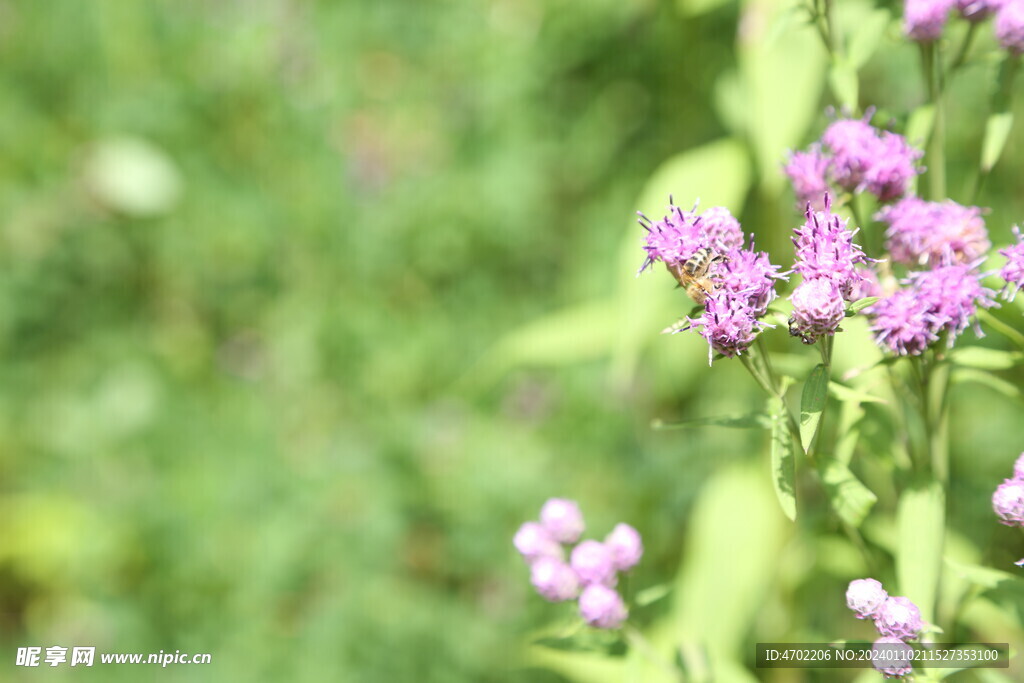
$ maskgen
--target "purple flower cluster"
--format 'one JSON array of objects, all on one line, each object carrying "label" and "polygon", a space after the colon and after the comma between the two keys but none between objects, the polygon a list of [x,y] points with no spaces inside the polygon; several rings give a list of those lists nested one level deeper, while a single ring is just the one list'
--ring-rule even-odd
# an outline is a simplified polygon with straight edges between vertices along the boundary
[{"label": "purple flower cluster", "polygon": [[1016,54],[1024,53],[1024,0],[905,0],[904,9],[904,33],[912,40],[920,42],[931,42],[940,38],[951,12],[955,9],[961,17],[972,23],[977,23],[994,14],[994,34],[1001,47]]},{"label": "purple flower cluster", "polygon": [[820,143],[813,143],[806,152],[793,152],[784,170],[791,180],[800,205],[808,203],[816,209],[824,209],[824,195],[832,185],[851,192],[869,192],[884,202],[902,197],[907,191],[909,182],[922,171],[917,162],[923,156],[923,152],[913,147],[900,135],[872,127],[866,119],[839,119],[830,124],[823,134]]},{"label": "purple flower cluster", "polygon": [[1001,523],[1010,526],[1024,527],[1024,453],[1022,453],[1015,462],[1012,478],[1006,479],[998,486],[993,494],[992,501],[993,510]]},{"label": "purple flower cluster", "polygon": [[[946,335],[947,345],[952,346],[957,336],[963,332],[977,313],[978,307],[987,308],[995,305],[992,291],[982,286],[974,264],[956,264],[913,273],[904,282],[905,287],[882,299],[867,309],[877,344],[899,355],[920,355],[942,335]],[[980,330],[975,323],[975,335],[983,336]]]},{"label": "purple flower cluster", "polygon": [[[872,578],[851,580],[846,593],[847,606],[856,613],[857,618],[864,619],[871,618],[881,638],[875,642],[875,647],[908,647],[906,641],[915,639],[919,636],[924,624],[917,606],[906,597],[890,597],[880,582]],[[910,672],[910,666],[904,663],[894,663],[890,661],[880,662],[879,670],[888,677],[900,677]]]},{"label": "purple flower cluster", "polygon": [[766,312],[771,302],[776,298],[775,281],[786,277],[778,272],[780,267],[771,263],[767,253],[755,251],[752,240],[749,248],[738,248],[728,252],[728,259],[718,268],[719,286],[708,298],[700,317],[687,319],[688,326],[682,329],[694,329],[709,342],[709,364],[715,351],[726,357],[734,357],[743,353],[752,344],[760,330],[769,325],[759,320]]},{"label": "purple flower cluster", "polygon": [[999,251],[1000,254],[1006,257],[1006,262],[999,272],[999,277],[1005,281],[1006,285],[1003,291],[1003,295],[1007,300],[1012,301],[1016,294],[1024,285],[1024,238],[1019,228],[1014,226],[1013,233],[1017,240],[1015,244]]},{"label": "purple flower cluster", "polygon": [[566,499],[554,498],[547,501],[541,509],[540,522],[526,522],[519,528],[513,540],[515,546],[531,568],[531,583],[541,596],[552,602],[561,602],[578,598],[579,613],[587,623],[598,628],[619,628],[629,614],[620,595],[614,590],[619,572],[629,570],[639,562],[643,553],[642,539],[634,528],[624,523],[618,524],[603,542],[588,539],[578,543],[571,551],[569,562],[565,561],[565,546],[578,542],[585,527],[582,514],[576,502]]},{"label": "purple flower cluster", "polygon": [[886,246],[894,261],[914,267],[921,266],[931,267],[939,264],[972,262],[983,256],[991,246],[980,208],[963,206],[951,200],[940,202],[931,202],[908,196],[895,204],[884,208],[876,215],[876,219],[888,224]]},{"label": "purple flower cluster", "polygon": [[662,261],[670,268],[686,262],[700,248],[709,248],[718,253],[725,254],[742,246],[743,234],[739,223],[725,207],[712,207],[699,214],[695,210],[684,211],[673,203],[670,197],[669,213],[659,221],[654,222],[641,213],[639,222],[646,232],[643,248],[647,255],[640,269],[641,272],[655,261]]}]

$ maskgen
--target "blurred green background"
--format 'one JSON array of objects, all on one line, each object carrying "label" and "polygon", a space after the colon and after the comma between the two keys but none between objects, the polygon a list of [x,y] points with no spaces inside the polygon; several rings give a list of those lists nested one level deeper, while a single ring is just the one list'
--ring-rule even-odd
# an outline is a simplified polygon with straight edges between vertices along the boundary
[{"label": "blurred green background", "polygon": [[[850,97],[849,72],[828,79],[826,56],[798,11],[774,0],[469,0],[378,2],[62,0],[44,3],[0,2],[0,634],[0,679],[140,680],[137,666],[22,671],[13,665],[17,646],[92,645],[105,652],[209,651],[212,665],[169,667],[161,680],[532,681],[622,679],[625,671],[593,658],[530,647],[531,634],[570,612],[535,596],[510,537],[552,495],[578,499],[595,537],[626,520],[642,532],[648,552],[631,583],[638,589],[677,581],[673,595],[636,612],[636,624],[670,638],[679,615],[728,612],[717,634],[751,663],[750,642],[868,637],[842,604],[845,584],[863,569],[835,518],[823,510],[794,526],[784,520],[769,489],[766,435],[756,430],[653,431],[650,422],[757,411],[763,399],[737,362],[707,367],[706,346],[693,336],[660,337],[657,331],[690,309],[662,274],[633,279],[642,258],[634,210],[660,216],[671,191],[679,204],[728,205],[786,269],[792,260],[787,234],[800,220],[779,170],[785,151],[818,137],[839,91]],[[978,556],[1001,567],[1024,553],[1021,538],[994,523],[987,498],[1022,448],[1018,371],[999,370],[1003,385],[958,385],[955,399],[953,525]],[[866,2],[839,0],[846,27],[871,26],[879,48],[860,64],[859,104],[875,104],[901,128],[922,99],[915,51],[899,40],[898,22]],[[954,197],[966,202],[981,133],[977,102],[987,99],[997,63],[982,57],[952,84],[950,174]],[[1024,218],[1020,127],[981,196],[995,244],[1008,243],[1010,223]],[[783,366],[801,379],[816,361],[780,328],[768,334]],[[847,369],[875,356],[862,326],[836,344]],[[1021,634],[1010,620],[966,635],[1004,641]],[[893,436],[881,415],[866,451]],[[1021,307],[1008,306],[997,315],[1021,328]],[[811,680],[809,672],[782,672],[770,680]],[[893,513],[879,489],[878,520]],[[1009,348],[992,334],[982,343]]]}]

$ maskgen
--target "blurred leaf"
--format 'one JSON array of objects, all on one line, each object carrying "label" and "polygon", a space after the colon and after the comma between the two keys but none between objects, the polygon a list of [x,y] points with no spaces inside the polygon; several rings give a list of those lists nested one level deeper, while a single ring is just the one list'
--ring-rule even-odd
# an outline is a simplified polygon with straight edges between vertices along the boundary
[{"label": "blurred leaf", "polygon": [[925,104],[915,109],[911,114],[908,121],[905,136],[909,143],[916,146],[923,146],[927,141],[930,136],[934,123],[935,113],[933,105]]},{"label": "blurred leaf", "polygon": [[953,573],[967,580],[976,586],[988,589],[996,588],[1003,584],[1012,585],[1019,589],[1024,591],[1024,579],[1008,572],[983,566],[959,562],[946,557],[945,564],[951,569]]},{"label": "blurred leaf", "polygon": [[609,656],[622,656],[626,653],[625,643],[618,632],[584,627],[576,630],[571,634],[563,637],[555,636],[544,636],[533,641],[534,645],[562,651],[575,652],[594,652]]},{"label": "blurred leaf", "polygon": [[956,383],[974,382],[988,387],[1008,398],[1019,400],[1022,398],[1022,393],[1019,387],[1012,383],[995,376],[989,372],[970,368],[957,368],[952,375],[952,381]]},{"label": "blurred leaf", "polygon": [[742,645],[755,617],[760,611],[772,581],[772,572],[764,570],[775,565],[787,537],[787,526],[777,511],[777,505],[764,477],[762,467],[754,463],[743,463],[717,470],[704,485],[694,507],[682,555],[683,564],[675,585],[674,621],[682,650],[701,649],[707,653],[713,673],[719,672],[720,661],[742,662],[747,654]]},{"label": "blurred leaf", "polygon": [[809,451],[811,446],[827,401],[829,381],[829,369],[823,364],[818,364],[811,372],[804,385],[801,400],[800,431],[801,442],[805,453]]},{"label": "blurred leaf", "polygon": [[721,7],[735,3],[735,0],[677,0],[676,4],[681,14],[685,17],[694,17],[717,9]]},{"label": "blurred leaf", "polygon": [[1013,112],[1008,111],[990,114],[986,122],[982,144],[981,163],[981,171],[987,173],[992,169],[999,159],[1004,149],[1012,129],[1013,119]]},{"label": "blurred leaf", "polygon": [[87,156],[84,170],[86,183],[97,199],[110,209],[135,217],[148,217],[163,214],[170,210],[178,200],[182,184],[180,175],[175,165],[163,151],[148,141],[134,138],[113,138],[97,143]]},{"label": "blurred leaf", "polygon": [[850,304],[846,309],[846,316],[848,317],[852,316],[875,303],[879,300],[879,297],[864,297]]},{"label": "blurred leaf", "polygon": [[640,607],[648,605],[658,601],[669,595],[672,590],[672,584],[667,583],[653,586],[640,591],[635,595],[634,603]]},{"label": "blurred leaf", "polygon": [[792,4],[776,0],[753,0],[744,6],[745,18],[738,38],[742,84],[744,92],[743,109],[747,114],[745,129],[755,154],[760,172],[759,177],[770,193],[779,192],[784,179],[779,169],[787,151],[800,145],[809,126],[817,114],[826,68],[825,54],[818,37],[813,31],[793,20]]},{"label": "blurred leaf", "polygon": [[935,480],[911,486],[902,493],[897,508],[898,537],[896,553],[896,567],[899,589],[902,595],[909,597],[920,609],[923,619],[935,622],[935,604],[943,555],[945,512],[945,496],[942,486]]},{"label": "blurred leaf", "polygon": [[784,513],[791,521],[795,521],[797,512],[796,508],[795,463],[794,440],[788,428],[784,404],[776,399],[772,399],[771,404],[773,408],[771,442],[771,453],[772,481],[778,501]]},{"label": "blurred leaf", "polygon": [[1005,370],[1020,364],[1024,361],[1024,353],[1007,351],[974,346],[958,347],[949,353],[949,358],[954,364],[962,367],[986,370]]},{"label": "blurred leaf", "polygon": [[861,17],[851,32],[846,56],[852,67],[857,70],[864,66],[875,52],[889,22],[891,16],[889,10],[880,8],[872,11],[865,17]]},{"label": "blurred leaf", "polygon": [[830,381],[828,387],[829,392],[839,400],[844,402],[865,403],[886,403],[886,400],[868,393],[852,388],[846,386],[835,381]]},{"label": "blurred leaf", "polygon": [[[678,311],[673,315],[673,308],[693,305],[688,298],[677,290],[670,275],[657,267],[637,278],[636,273],[645,256],[642,248],[642,229],[634,224],[625,234],[620,249],[619,268],[618,318],[611,321],[617,329],[611,373],[614,383],[621,386],[629,383],[642,351],[666,325],[679,317]],[[739,216],[750,181],[749,158],[742,144],[730,138],[725,138],[679,154],[666,161],[652,176],[641,193],[639,208],[654,221],[664,215],[670,195],[682,206],[700,198],[702,207],[723,206]]]},{"label": "blurred leaf", "polygon": [[856,67],[845,59],[833,63],[829,71],[829,82],[832,90],[840,106],[850,111],[856,111],[858,107],[858,95],[859,85]]},{"label": "blurred leaf", "polygon": [[752,413],[741,416],[727,416],[698,418],[670,423],[666,423],[659,420],[652,421],[652,429],[659,430],[687,429],[705,426],[714,426],[745,429],[761,428],[766,429],[772,426],[772,419],[767,413]]},{"label": "blurred leaf", "polygon": [[834,459],[822,460],[820,467],[821,478],[831,505],[839,517],[845,522],[855,527],[859,527],[877,500],[875,494],[866,487],[849,469],[844,463]]}]

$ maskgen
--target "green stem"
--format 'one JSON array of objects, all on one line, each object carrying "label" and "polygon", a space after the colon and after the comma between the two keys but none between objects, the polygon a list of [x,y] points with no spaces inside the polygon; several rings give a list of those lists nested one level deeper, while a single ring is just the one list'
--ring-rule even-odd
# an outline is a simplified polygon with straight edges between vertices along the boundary
[{"label": "green stem", "polygon": [[976,35],[978,26],[980,22],[970,22],[967,32],[956,55],[950,64],[946,72],[947,79],[962,67]]}]

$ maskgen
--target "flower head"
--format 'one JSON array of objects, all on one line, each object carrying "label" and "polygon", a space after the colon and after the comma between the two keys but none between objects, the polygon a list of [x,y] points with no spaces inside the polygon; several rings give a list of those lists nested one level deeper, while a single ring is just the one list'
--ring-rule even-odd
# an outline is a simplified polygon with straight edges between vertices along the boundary
[{"label": "flower head", "polygon": [[900,678],[910,673],[912,669],[911,662],[914,656],[913,649],[898,637],[883,637],[876,640],[873,646],[872,665],[887,678]]},{"label": "flower head", "polygon": [[863,181],[865,172],[874,163],[877,153],[877,139],[876,131],[865,119],[839,119],[830,124],[822,136],[822,141],[832,152],[832,170],[833,180],[841,187],[850,191],[857,190]]},{"label": "flower head", "polygon": [[997,488],[993,494],[992,499],[993,510],[998,517],[1000,522],[1008,526],[1024,526],[1024,481],[1016,479],[1006,479]]},{"label": "flower head", "polygon": [[864,619],[873,616],[889,596],[881,583],[872,578],[851,580],[846,593],[846,599],[848,607],[857,613],[857,619]]},{"label": "flower head", "polygon": [[874,333],[876,343],[899,355],[920,355],[938,337],[934,330],[936,326],[930,318],[927,305],[911,289],[902,289],[878,301],[867,309],[871,319],[871,329]]},{"label": "flower head", "polygon": [[904,32],[911,39],[920,42],[930,42],[938,39],[941,35],[950,11],[954,5],[954,0],[906,0],[904,8]]},{"label": "flower head", "polygon": [[814,144],[806,151],[792,152],[784,171],[791,181],[799,206],[809,204],[816,210],[824,209],[825,197],[829,189],[827,178],[831,160],[822,153],[820,144]]},{"label": "flower head", "polygon": [[1012,301],[1016,294],[1024,285],[1024,238],[1021,233],[1020,228],[1015,226],[1012,231],[1016,239],[1016,243],[998,252],[1007,259],[1005,264],[999,273],[999,277],[1007,283],[1003,291],[1004,298]]},{"label": "flower head", "polygon": [[545,502],[540,513],[540,522],[549,533],[552,538],[561,543],[575,543],[579,538],[585,528],[583,516],[577,503],[571,500],[559,498],[552,498]]},{"label": "flower head", "polygon": [[996,12],[994,23],[994,31],[997,40],[1002,47],[1015,54],[1024,53],[1024,0],[1003,0]]},{"label": "flower head", "polygon": [[874,615],[875,626],[881,635],[901,639],[912,639],[917,637],[923,626],[919,609],[908,597],[888,597],[877,610]]},{"label": "flower head", "polygon": [[579,579],[573,569],[563,561],[552,557],[543,557],[536,560],[531,566],[531,583],[540,595],[551,602],[559,602],[572,599],[579,595],[580,587]]},{"label": "flower head", "polygon": [[767,253],[755,251],[752,239],[750,247],[737,249],[728,252],[728,259],[720,265],[719,273],[721,286],[719,291],[724,292],[740,300],[746,300],[755,318],[764,315],[771,302],[776,298],[775,283],[777,279],[787,279],[785,275],[778,272],[781,267],[771,263]]},{"label": "flower head", "polygon": [[1001,0],[956,0],[955,7],[963,18],[973,23],[980,22],[996,11],[1002,5]]},{"label": "flower head", "polygon": [[[993,291],[982,286],[978,275],[970,264],[956,264],[910,274],[910,282],[918,296],[928,307],[929,318],[934,326],[935,332],[946,332],[948,336],[948,343],[951,347],[956,337],[966,329],[976,315],[978,307],[987,308],[994,306]],[[975,332],[977,336],[984,336],[975,323]]]},{"label": "flower head", "polygon": [[719,253],[724,254],[743,246],[744,237],[740,223],[726,207],[710,207],[700,214],[699,226],[706,246]]},{"label": "flower head", "polygon": [[577,545],[572,551],[570,563],[583,585],[598,584],[613,586],[617,583],[616,569],[612,552],[606,545],[594,540],[585,540]]},{"label": "flower head", "polygon": [[707,300],[704,310],[698,318],[688,320],[691,329],[696,330],[709,344],[709,364],[715,352],[727,357],[734,357],[746,351],[756,338],[757,334],[766,324],[758,320],[746,297],[727,292],[718,292]]},{"label": "flower head", "polygon": [[901,197],[906,193],[909,183],[920,171],[917,161],[923,156],[923,152],[909,145],[903,136],[883,130],[875,145],[875,159],[864,171],[863,188],[883,202],[889,201]]},{"label": "flower head", "polygon": [[641,536],[637,530],[628,524],[621,523],[616,525],[612,531],[605,539],[604,544],[611,552],[613,564],[617,570],[622,571],[630,569],[639,562],[643,554],[643,548]]},{"label": "flower head", "polygon": [[844,301],[835,283],[826,278],[814,278],[803,282],[794,290],[790,298],[794,310],[789,322],[790,335],[801,337],[803,343],[812,344],[824,336],[834,335],[845,315]]},{"label": "flower head", "polygon": [[628,613],[622,599],[616,591],[602,584],[593,584],[584,588],[579,600],[579,606],[580,614],[587,623],[598,628],[612,629],[620,627],[627,617]]},{"label": "flower head", "polygon": [[695,210],[685,211],[670,203],[668,214],[661,221],[653,222],[642,214],[639,223],[647,230],[643,248],[648,254],[641,268],[641,272],[655,261],[661,261],[670,266],[686,262],[698,249],[707,248],[723,254],[740,247],[743,241],[743,234],[739,223],[725,207],[712,207],[699,214]]},{"label": "flower head", "polygon": [[543,557],[561,559],[564,555],[561,545],[554,539],[546,528],[537,522],[527,522],[522,524],[514,537],[513,542],[519,552],[528,563],[532,563]]},{"label": "flower head", "polygon": [[932,266],[952,262],[959,263],[972,262],[984,255],[991,246],[979,207],[966,207],[949,200],[942,202],[928,202],[915,197],[908,197],[891,206],[883,208],[876,216],[878,220],[888,223],[886,247],[894,261],[912,266]]},{"label": "flower head", "polygon": [[814,212],[808,204],[805,212],[806,222],[796,229],[792,239],[798,259],[794,269],[808,279],[827,279],[833,281],[843,298],[849,298],[854,288],[863,276],[856,266],[870,262],[861,248],[852,240],[856,232],[846,229],[847,221],[839,216],[831,213],[830,199],[826,196],[824,211]]}]

